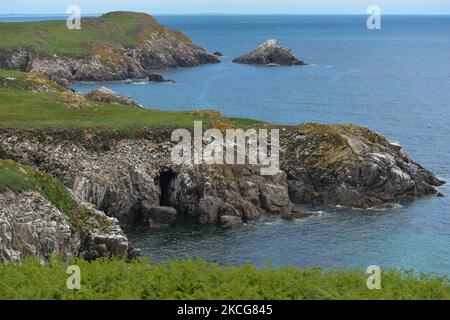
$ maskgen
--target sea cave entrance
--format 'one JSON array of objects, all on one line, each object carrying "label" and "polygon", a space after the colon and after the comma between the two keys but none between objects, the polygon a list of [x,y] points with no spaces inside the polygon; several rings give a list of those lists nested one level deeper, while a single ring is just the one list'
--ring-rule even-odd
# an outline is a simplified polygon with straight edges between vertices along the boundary
[{"label": "sea cave entrance", "polygon": [[173,183],[176,176],[176,173],[174,172],[170,169],[166,169],[162,171],[161,171],[159,179],[159,184],[161,192],[160,199],[160,205],[163,206],[172,206],[171,201],[170,203],[170,198],[173,191]]}]

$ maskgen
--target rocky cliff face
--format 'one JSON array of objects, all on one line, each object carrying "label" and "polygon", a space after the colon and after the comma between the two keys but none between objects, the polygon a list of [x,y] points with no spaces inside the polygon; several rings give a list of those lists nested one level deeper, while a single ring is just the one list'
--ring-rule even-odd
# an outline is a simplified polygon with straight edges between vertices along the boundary
[{"label": "rocky cliff face", "polygon": [[434,187],[443,184],[434,175],[410,159],[398,144],[392,143],[367,129],[355,126],[323,126],[315,124],[307,124],[287,130],[282,137],[281,172],[273,176],[261,176],[258,168],[245,165],[209,165],[175,166],[170,159],[171,145],[168,132],[152,132],[138,139],[112,139],[107,150],[99,151],[89,146],[96,135],[95,131],[75,133],[80,137],[87,137],[91,142],[75,142],[57,133],[49,134],[46,139],[33,134],[28,135],[3,132],[0,136],[0,148],[5,156],[50,172],[83,200],[92,203],[99,209],[123,223],[143,220],[154,226],[164,226],[174,223],[178,214],[185,214],[196,217],[202,223],[218,223],[225,227],[234,226],[257,219],[265,212],[290,216],[293,211],[293,202],[344,206],[363,208],[377,206],[409,196],[418,196],[437,193]]},{"label": "rocky cliff face", "polygon": [[[189,38],[182,33],[165,28],[149,15],[139,13],[123,12],[112,12],[97,18],[82,19],[82,29],[69,32],[65,30],[57,34],[51,30],[47,30],[42,24],[33,26],[28,34],[18,36],[32,38],[28,41],[24,40],[14,47],[10,47],[3,45],[0,49],[0,68],[4,69],[43,73],[53,80],[66,86],[71,81],[102,81],[144,77],[153,69],[196,66],[207,63],[215,63],[219,62],[218,58],[191,42]],[[61,47],[72,45],[76,43],[76,50],[83,48],[82,52],[61,51]],[[65,20],[52,28],[56,30],[65,29]],[[0,32],[11,32],[9,29]],[[66,45],[62,39],[66,39]]]},{"label": "rocky cliff face", "polygon": [[257,65],[280,65],[284,66],[305,65],[305,63],[297,58],[294,54],[291,49],[284,47],[279,44],[277,40],[272,39],[267,41],[254,50],[247,54],[233,60],[234,63]]},{"label": "rocky cliff face", "polygon": [[444,184],[430,172],[414,161],[408,156],[399,143],[392,142],[366,128],[353,125],[336,126],[308,123],[300,126],[288,134],[284,141],[282,169],[287,173],[290,194],[292,201],[299,202],[332,205],[340,205],[348,207],[365,208],[376,206],[384,206],[388,203],[402,198],[433,194],[437,193],[434,187]]},{"label": "rocky cliff face", "polygon": [[197,217],[201,223],[219,223],[222,216],[235,216],[240,218],[240,222],[257,219],[263,211],[281,213],[291,207],[288,192],[286,177],[284,173],[269,177],[260,177],[258,169],[247,166],[177,166],[172,163],[170,157],[171,143],[163,138],[169,135],[157,134],[152,138],[146,139],[113,141],[110,149],[102,152],[94,151],[82,145],[63,139],[45,143],[39,142],[40,138],[3,134],[0,139],[2,148],[6,156],[27,164],[37,166],[42,170],[50,172],[84,200],[94,204],[97,208],[118,219],[124,224],[150,217],[153,209],[162,206],[169,206],[175,208],[178,214],[185,214]]},{"label": "rocky cliff face", "polygon": [[[74,194],[69,194],[69,202],[64,207],[64,213],[58,207],[62,208],[62,203],[68,199],[55,197],[58,192],[52,184],[46,187],[52,188],[51,195],[41,191],[41,187],[31,188],[19,187],[24,190],[14,190],[19,183],[16,179],[19,175],[23,175],[24,186],[36,175],[42,176],[45,180],[53,178],[16,164],[6,165],[2,162],[0,168],[0,173],[2,177],[0,197],[0,262],[20,262],[25,256],[32,256],[44,261],[56,254],[65,259],[72,257],[83,256],[87,259],[94,259],[99,257],[112,255],[121,258],[129,258],[135,254],[126,237],[115,218],[108,217],[102,212],[95,209],[93,205],[83,202]],[[12,179],[11,170],[18,170]],[[13,185],[4,189],[4,183]]]}]

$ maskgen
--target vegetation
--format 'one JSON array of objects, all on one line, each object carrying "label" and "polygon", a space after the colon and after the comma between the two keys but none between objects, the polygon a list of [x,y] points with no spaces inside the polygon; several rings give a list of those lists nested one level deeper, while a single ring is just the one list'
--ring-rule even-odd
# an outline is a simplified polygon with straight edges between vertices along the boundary
[{"label": "vegetation", "polygon": [[[62,212],[68,216],[71,225],[74,230],[83,234],[89,230],[95,223],[92,216],[87,209],[81,206],[73,199],[68,190],[64,185],[55,179],[49,174],[36,170],[24,165],[19,164],[11,160],[0,160],[0,193],[4,192],[9,189],[17,193],[32,190],[37,191],[51,203]],[[107,225],[109,222],[105,219],[103,222]]]},{"label": "vegetation", "polygon": [[180,32],[167,29],[150,16],[142,13],[122,12],[117,12],[104,15],[98,18],[88,18],[82,19],[81,30],[68,30],[65,20],[55,21],[9,23],[0,23],[0,49],[30,48],[40,56],[58,55],[65,56],[87,56],[95,53],[101,56],[105,49],[131,48],[138,47],[143,39],[154,33],[160,33],[189,42],[191,41]]},{"label": "vegetation", "polygon": [[232,126],[247,127],[260,122],[254,120],[231,118],[224,118],[218,112],[206,111],[167,111],[128,107],[130,106],[87,101],[84,95],[76,95],[71,91],[61,87],[39,74],[31,74],[15,71],[0,71],[0,128],[20,128],[24,129],[56,127],[67,130],[79,128],[97,128],[116,129],[126,132],[135,132],[142,128],[162,128],[166,129],[177,128],[193,128],[194,120],[203,121],[204,127],[219,127]]},{"label": "vegetation", "polygon": [[[277,269],[269,267],[259,268],[250,265],[238,266],[222,266],[202,260],[171,261],[166,263],[155,264],[143,259],[135,260],[130,264],[117,260],[99,260],[89,263],[80,259],[63,263],[56,259],[43,266],[36,260],[29,258],[19,265],[0,265],[0,299],[299,299],[450,299],[450,288],[448,278],[425,275],[415,276],[410,272],[402,272],[391,270],[384,272],[381,279],[382,286],[381,290],[368,290],[366,286],[367,275],[361,270],[342,270],[324,271],[320,269],[303,269],[287,266]],[[69,290],[66,286],[67,275],[66,271],[67,265],[79,265],[81,272],[81,290]]]}]

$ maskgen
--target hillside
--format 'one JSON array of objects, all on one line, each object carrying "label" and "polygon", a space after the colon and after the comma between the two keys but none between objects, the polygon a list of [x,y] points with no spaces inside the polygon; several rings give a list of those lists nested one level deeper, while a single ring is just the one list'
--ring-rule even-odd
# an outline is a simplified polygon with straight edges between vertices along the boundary
[{"label": "hillside", "polygon": [[194,44],[187,36],[180,32],[166,28],[151,16],[143,13],[125,12],[112,12],[96,18],[84,18],[81,22],[81,30],[69,30],[66,25],[66,21],[53,21],[10,23],[0,23],[0,69],[8,69],[26,71],[39,71],[47,75],[54,80],[67,85],[67,81],[82,80],[115,80],[140,77],[144,76],[152,69],[178,67],[189,67],[207,63],[215,63],[220,61],[213,55],[209,54],[202,48]]}]

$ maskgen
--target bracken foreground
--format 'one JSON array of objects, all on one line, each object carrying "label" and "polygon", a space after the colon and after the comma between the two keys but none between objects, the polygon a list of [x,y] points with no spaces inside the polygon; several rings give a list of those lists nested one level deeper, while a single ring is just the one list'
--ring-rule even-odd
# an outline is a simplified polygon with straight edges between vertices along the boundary
[{"label": "bracken foreground", "polygon": [[[337,270],[327,271],[317,268],[303,269],[287,266],[277,269],[269,267],[257,268],[251,265],[235,266],[223,266],[201,260],[170,261],[166,263],[154,264],[142,259],[136,260],[129,264],[123,261],[102,259],[89,263],[80,259],[64,263],[55,258],[43,267],[37,260],[27,259],[20,265],[9,264],[0,266],[0,299],[231,299],[268,299],[272,300],[285,299],[305,300],[318,299],[450,299],[449,278],[426,275],[415,275],[410,271],[398,271],[392,270],[384,271],[381,276],[381,289],[369,290],[366,285],[368,275],[361,270]],[[80,267],[81,275],[81,290],[69,290],[66,285],[66,281],[69,276],[66,272],[67,265],[76,265]]]}]

